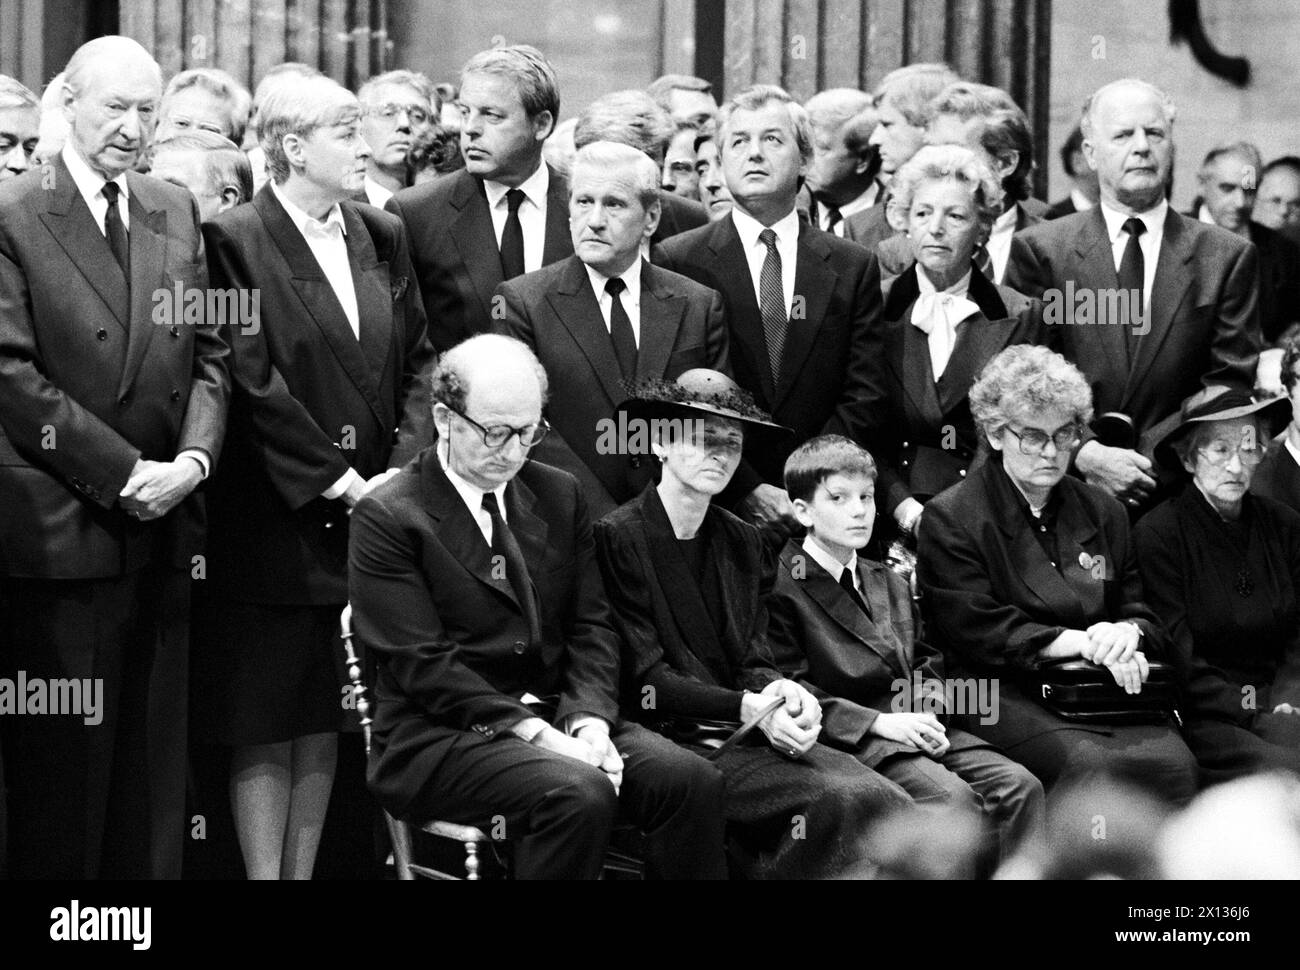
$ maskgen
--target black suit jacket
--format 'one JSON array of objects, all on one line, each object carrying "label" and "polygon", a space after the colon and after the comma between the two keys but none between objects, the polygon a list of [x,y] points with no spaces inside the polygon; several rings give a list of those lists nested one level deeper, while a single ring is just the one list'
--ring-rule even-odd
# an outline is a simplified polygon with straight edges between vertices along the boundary
[{"label": "black suit jacket", "polygon": [[268,185],[249,204],[232,209],[204,225],[212,285],[259,292],[261,327],[255,334],[228,327],[234,385],[226,461],[209,485],[212,528],[207,579],[211,593],[247,602],[340,604],[346,601],[347,508],[344,502],[320,497],[351,468],[367,479],[391,467],[399,467],[428,442],[431,422],[429,372],[433,359],[401,221],[363,202],[341,204],[360,324],[359,341],[311,249]]},{"label": "black suit jacket", "polygon": [[1286,435],[1285,429],[1270,444],[1264,459],[1257,469],[1251,484],[1251,492],[1289,506],[1300,512],[1300,467],[1285,445]]},{"label": "black suit jacket", "polygon": [[535,642],[509,580],[494,567],[492,552],[460,494],[455,490],[431,447],[359,503],[354,511],[350,544],[349,586],[356,636],[376,660],[374,733],[368,780],[381,801],[392,813],[402,815],[451,747],[484,743],[508,743],[508,729],[534,712],[519,699],[527,692],[545,700],[558,695],[556,724],[583,712],[616,722],[619,645],[596,561],[590,522],[577,482],[567,473],[530,461],[505,488],[505,519],[526,561],[540,612],[540,637]]},{"label": "black suit jacket", "polygon": [[1044,215],[1044,219],[1051,220],[1074,214],[1077,210],[1072,197],[1068,195],[1067,196],[1050,205],[1047,209]]},{"label": "black suit jacket", "polygon": [[[385,209],[400,216],[405,224],[415,271],[429,323],[429,337],[439,354],[474,334],[489,332],[493,319],[493,292],[503,280],[499,249],[482,180],[462,169],[430,182],[399,191],[387,202]],[[569,225],[567,180],[549,166],[543,266],[573,254]]]},{"label": "black suit jacket", "polygon": [[1265,345],[1276,344],[1288,328],[1300,320],[1300,246],[1279,232],[1252,221],[1249,225],[1250,238],[1258,250],[1260,278],[1259,294],[1261,337]]},{"label": "black suit jacket", "polygon": [[864,444],[879,463],[878,504],[887,513],[909,496],[924,501],[963,479],[978,453],[981,435],[970,412],[968,392],[987,362],[1006,347],[1018,344],[1048,344],[1054,335],[1042,324],[1042,304],[991,282],[974,268],[967,297],[981,309],[957,329],[957,341],[941,381],[934,382],[926,334],[910,324],[911,312],[920,291],[914,263],[893,284],[884,305],[883,352],[872,363],[869,405],[870,425]]},{"label": "black suit jacket", "polygon": [[128,516],[117,500],[139,458],[169,462],[185,449],[206,451],[215,469],[224,437],[229,388],[225,344],[207,313],[184,319],[175,293],[205,293],[208,282],[196,202],[186,190],[128,171],[130,280],[126,279],[60,155],[47,170],[34,170],[0,184],[0,576],[75,580],[118,576],[164,558],[187,570],[202,540],[202,489],[197,490],[168,515],[145,524]]},{"label": "black suit jacket", "polygon": [[844,223],[845,229],[843,238],[857,243],[874,253],[880,243],[896,234],[894,228],[890,225],[886,216],[886,207],[889,193],[886,189],[871,207],[849,216]]},{"label": "black suit jacket", "polygon": [[660,249],[662,266],[690,277],[722,294],[730,331],[730,355],[735,378],[777,422],[794,429],[793,439],[760,448],[747,442],[746,463],[737,472],[730,495],[744,496],[760,482],[782,485],[784,461],[795,446],[818,434],[837,433],[861,441],[869,424],[868,406],[869,372],[873,358],[879,353],[880,283],[876,258],[859,246],[800,222],[793,308],[778,382],[774,386],[759,306],[746,257],[733,220],[728,218],[669,240]]},{"label": "black suit jacket", "polygon": [[708,224],[707,212],[702,204],[661,189],[659,194],[661,205],[661,214],[659,223],[650,241],[653,246],[671,237]]},{"label": "black suit jacket", "polygon": [[[1073,325],[1074,311],[1067,307],[1059,326],[1061,352],[1078,366],[1092,384],[1095,413],[1121,412],[1132,418],[1139,435],[1178,409],[1183,400],[1204,386],[1219,384],[1252,389],[1259,349],[1258,262],[1254,247],[1232,234],[1182,216],[1169,209],[1151,296],[1150,331],[1136,340],[1136,358],[1130,365],[1126,343],[1128,327],[1116,325]],[[1014,235],[1005,283],[1027,296],[1042,298],[1049,289],[1063,294],[1068,282],[1076,291],[1118,290],[1118,276],[1100,205],[1093,210],[1033,226]],[[1052,306],[1045,306],[1045,319],[1052,324]]]},{"label": "black suit jacket", "polygon": [[[577,255],[501,285],[496,293],[504,299],[504,317],[494,323],[494,330],[523,340],[538,354],[551,382],[546,414],[553,431],[532,451],[533,459],[570,471],[580,481],[593,516],[601,516],[637,495],[651,479],[654,462],[648,452],[634,455],[601,445],[602,434],[614,420],[616,406],[627,398],[611,340],[584,264]],[[702,367],[729,372],[726,328],[720,295],[687,277],[641,262],[640,338],[636,378],[675,378],[687,369]]]}]

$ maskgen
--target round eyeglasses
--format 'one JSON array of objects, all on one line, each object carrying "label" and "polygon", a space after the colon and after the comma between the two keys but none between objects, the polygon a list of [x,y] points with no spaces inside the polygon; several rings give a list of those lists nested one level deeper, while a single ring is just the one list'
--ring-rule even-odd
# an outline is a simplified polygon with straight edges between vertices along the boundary
[{"label": "round eyeglasses", "polygon": [[1005,426],[1007,431],[1018,439],[1020,454],[1027,456],[1038,456],[1043,452],[1050,440],[1059,452],[1070,452],[1081,443],[1082,437],[1078,424],[1069,424],[1050,435],[1038,429],[1029,429],[1018,431],[1009,425]]},{"label": "round eyeglasses", "polygon": [[518,428],[505,425],[484,426],[460,411],[449,409],[475,428],[479,433],[486,447],[496,449],[503,447],[512,437],[517,435],[521,446],[526,449],[534,446],[549,434],[550,427],[544,418],[537,423]]}]

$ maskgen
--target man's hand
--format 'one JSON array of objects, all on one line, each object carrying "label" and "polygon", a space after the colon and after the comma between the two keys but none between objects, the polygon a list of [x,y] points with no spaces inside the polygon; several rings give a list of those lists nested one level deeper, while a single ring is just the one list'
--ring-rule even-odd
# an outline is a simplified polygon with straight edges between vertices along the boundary
[{"label": "man's hand", "polygon": [[1259,353],[1255,381],[1256,396],[1260,398],[1269,398],[1285,396],[1286,391],[1282,379],[1281,363],[1285,352],[1283,348],[1266,348]]},{"label": "man's hand", "polygon": [[1274,708],[1272,713],[1277,714],[1300,714],[1300,708],[1297,708],[1290,704],[1285,702],[1279,704]]},{"label": "man's hand", "polygon": [[893,513],[894,519],[902,531],[909,534],[915,534],[924,509],[922,503],[909,496],[899,503]]},{"label": "man's hand", "polygon": [[785,490],[766,483],[761,483],[742,502],[742,507],[752,521],[761,528],[772,528],[790,534],[797,525],[792,504]]},{"label": "man's hand", "polygon": [[951,746],[944,726],[932,713],[900,713],[879,713],[871,726],[871,733],[886,739],[914,746],[933,758],[941,757]]},{"label": "man's hand", "polygon": [[602,759],[599,766],[607,775],[613,783],[617,794],[621,787],[624,764],[609,735],[609,726],[602,722],[589,722],[579,729],[574,737],[588,744],[593,752]]},{"label": "man's hand", "polygon": [[1112,623],[1103,621],[1094,624],[1086,630],[1089,641],[1088,652],[1080,655],[1086,659],[1103,666],[1109,666],[1114,663],[1125,663],[1132,659],[1140,644],[1140,633],[1136,625],[1130,622]]},{"label": "man's hand", "polygon": [[369,489],[369,482],[358,475],[351,480],[347,488],[339,498],[352,510]]},{"label": "man's hand", "polygon": [[1157,483],[1150,473],[1153,468],[1151,461],[1136,451],[1106,446],[1092,440],[1084,444],[1077,454],[1076,467],[1084,473],[1088,482],[1100,487],[1127,504],[1136,505],[1151,495]]},{"label": "man's hand", "polygon": [[742,718],[746,720],[764,706],[768,698],[779,696],[785,700],[785,704],[763,720],[758,725],[774,748],[789,757],[797,758],[808,752],[816,741],[821,729],[821,708],[814,697],[796,683],[786,680],[770,682],[759,695],[745,693],[742,702]]},{"label": "man's hand", "polygon": [[184,457],[176,461],[158,462],[142,459],[138,460],[125,487],[119,497],[119,502],[128,513],[141,521],[149,521],[164,516],[189,495],[202,479],[202,469],[192,458]]},{"label": "man's hand", "polygon": [[589,743],[576,737],[572,737],[548,725],[533,738],[532,743],[550,751],[570,757],[596,767],[601,767],[603,756],[595,751]]}]

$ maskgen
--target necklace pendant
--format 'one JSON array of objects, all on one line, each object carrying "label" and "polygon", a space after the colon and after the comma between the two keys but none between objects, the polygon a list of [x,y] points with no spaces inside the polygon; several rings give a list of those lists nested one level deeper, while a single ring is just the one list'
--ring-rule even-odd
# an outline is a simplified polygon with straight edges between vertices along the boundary
[{"label": "necklace pendant", "polygon": [[1236,590],[1241,597],[1248,598],[1253,594],[1254,589],[1252,580],[1248,572],[1243,568],[1239,573],[1236,584]]}]

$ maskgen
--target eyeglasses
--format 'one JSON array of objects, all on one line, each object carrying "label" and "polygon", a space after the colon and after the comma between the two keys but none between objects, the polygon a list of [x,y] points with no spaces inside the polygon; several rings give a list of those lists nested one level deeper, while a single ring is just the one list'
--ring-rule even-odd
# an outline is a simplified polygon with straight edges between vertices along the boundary
[{"label": "eyeglasses", "polygon": [[505,425],[494,425],[487,428],[458,410],[448,408],[454,413],[478,430],[486,447],[496,449],[503,447],[512,437],[517,435],[521,446],[526,449],[534,446],[546,437],[551,427],[543,418],[536,424],[516,428]]},{"label": "eyeglasses", "polygon": [[1235,446],[1226,441],[1217,440],[1197,449],[1198,453],[1211,464],[1217,466],[1222,466],[1228,463],[1234,454],[1238,457],[1242,465],[1248,467],[1257,465],[1264,459],[1265,449],[1257,444],[1243,444]]},{"label": "eyeglasses", "polygon": [[719,452],[739,454],[743,451],[744,437],[739,435],[706,431],[706,432],[691,434],[687,439],[691,445],[706,452]]},{"label": "eyeglasses", "polygon": [[387,103],[382,105],[369,108],[368,113],[379,116],[387,120],[393,120],[400,112],[404,112],[412,123],[421,125],[427,123],[430,118],[429,110],[418,105],[406,105],[394,103]]},{"label": "eyeglasses", "polygon": [[1049,441],[1053,442],[1059,452],[1070,452],[1081,442],[1082,438],[1078,424],[1069,424],[1050,435],[1038,429],[1028,429],[1024,431],[1018,431],[1009,425],[1005,426],[1007,431],[1018,439],[1020,454],[1027,456],[1037,456],[1041,454]]}]

